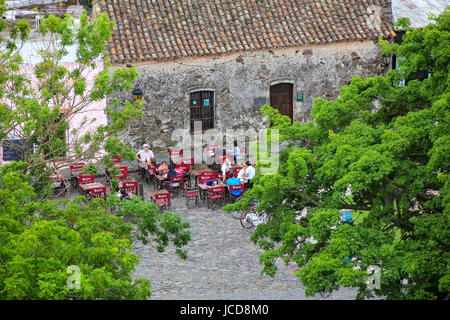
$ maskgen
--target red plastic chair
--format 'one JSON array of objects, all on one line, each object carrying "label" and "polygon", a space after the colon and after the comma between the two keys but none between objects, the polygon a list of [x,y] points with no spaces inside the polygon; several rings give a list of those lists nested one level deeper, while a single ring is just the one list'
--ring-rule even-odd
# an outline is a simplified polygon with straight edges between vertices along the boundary
[{"label": "red plastic chair", "polygon": [[210,180],[214,180],[216,176],[217,173],[213,171],[206,171],[208,172],[204,172],[199,176],[208,177],[209,177]]},{"label": "red plastic chair", "polygon": [[119,157],[112,157],[112,162],[115,163],[121,163],[121,158]]},{"label": "red plastic chair", "polygon": [[165,208],[168,210],[170,210],[171,204],[171,195],[168,191],[167,193],[160,193],[156,194],[154,198],[154,201],[158,206],[161,211],[164,207]]},{"label": "red plastic chair", "polygon": [[106,200],[106,186],[102,187],[100,187],[92,189],[89,193],[89,197],[91,200],[95,198],[101,198],[105,200]]},{"label": "red plastic chair", "polygon": [[237,178],[238,174],[242,168],[243,167],[235,167],[237,168],[233,168],[233,172],[235,178],[236,176]]},{"label": "red plastic chair", "polygon": [[155,178],[155,176],[157,169],[156,167],[150,164],[148,165],[147,166],[147,170],[145,170],[145,175],[144,173],[143,179],[145,179],[147,183],[153,183]]},{"label": "red plastic chair", "polygon": [[177,162],[178,162],[183,155],[183,149],[178,149],[180,150],[169,150],[169,155],[170,165],[173,166],[174,166],[181,163],[182,162],[177,163],[174,162],[172,158],[174,155],[174,157],[177,156]]},{"label": "red plastic chair", "polygon": [[213,180],[208,176],[204,176],[201,175],[197,176],[198,185],[199,184],[203,184],[207,182],[209,180]]},{"label": "red plastic chair", "polygon": [[122,172],[118,175],[116,176],[115,177],[119,179],[123,179],[127,177],[128,175],[128,167],[126,166],[122,166],[118,169]]},{"label": "red plastic chair", "polygon": [[182,176],[175,176],[170,178],[170,182],[165,181],[164,184],[164,188],[172,194],[173,194],[174,197],[180,194],[180,192],[183,186],[184,177]]},{"label": "red plastic chair", "polygon": [[175,169],[183,170],[185,172],[189,171],[191,168],[192,167],[186,164],[179,164],[181,165],[177,165]]},{"label": "red plastic chair", "polygon": [[79,184],[92,183],[94,182],[95,176],[91,174],[82,174],[78,176],[78,180]]},{"label": "red plastic chair", "polygon": [[70,165],[70,171],[71,175],[78,175],[79,173],[85,165],[85,163],[81,163],[81,162],[79,163],[75,163],[72,165]]},{"label": "red plastic chair", "polygon": [[185,182],[183,186],[184,186],[184,195],[186,204],[189,209],[190,205],[189,207],[190,200],[191,201],[195,200],[195,205],[199,204],[198,203],[199,196],[199,192],[197,188],[190,188],[186,182]]},{"label": "red plastic chair", "polygon": [[207,202],[207,206],[209,209],[213,207],[215,203],[221,202],[220,203],[222,204],[225,197],[225,187],[223,186],[215,186],[210,188],[206,195]]},{"label": "red plastic chair", "polygon": [[192,157],[190,158],[183,158],[181,163],[187,165],[193,165],[194,163],[194,158]]},{"label": "red plastic chair", "polygon": [[123,187],[124,187],[126,192],[129,193],[136,195],[138,191],[138,181],[126,181],[128,182],[123,182]]},{"label": "red plastic chair", "polygon": [[[238,198],[242,195],[245,190],[245,186],[244,184],[240,184],[238,185],[232,185],[228,186],[229,194],[229,199],[231,203],[235,202],[237,198]],[[230,192],[233,191],[238,191],[236,190],[241,190],[242,192],[238,195],[234,195]]]}]

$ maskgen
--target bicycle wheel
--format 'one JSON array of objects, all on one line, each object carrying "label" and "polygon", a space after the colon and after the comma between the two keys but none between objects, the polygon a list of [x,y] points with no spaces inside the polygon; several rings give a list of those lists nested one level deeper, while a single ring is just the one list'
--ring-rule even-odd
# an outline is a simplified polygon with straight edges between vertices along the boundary
[{"label": "bicycle wheel", "polygon": [[232,213],[233,217],[237,219],[241,219],[245,214],[246,213],[245,210],[239,210],[237,211],[233,211]]},{"label": "bicycle wheel", "polygon": [[249,215],[250,214],[245,214],[241,217],[240,222],[241,224],[244,228],[249,230],[255,227]]}]

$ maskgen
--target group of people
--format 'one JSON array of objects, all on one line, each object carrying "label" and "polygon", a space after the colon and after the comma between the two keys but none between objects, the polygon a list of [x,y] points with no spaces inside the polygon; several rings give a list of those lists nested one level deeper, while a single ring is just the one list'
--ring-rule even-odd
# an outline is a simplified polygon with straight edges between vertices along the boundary
[{"label": "group of people", "polygon": [[[227,188],[231,185],[237,185],[244,184],[247,189],[252,188],[253,184],[252,180],[256,173],[254,167],[247,161],[243,166],[238,173],[237,177],[235,177],[233,171],[231,170],[232,166],[231,160],[228,158],[226,158],[223,163],[221,169],[222,174],[224,183],[226,179]],[[230,192],[236,196],[240,195],[242,191],[240,190],[234,190]],[[225,178],[228,174],[228,179]]]},{"label": "group of people", "polygon": [[[255,175],[255,168],[247,161],[243,166],[236,177],[231,169],[232,167],[232,160],[229,158],[225,158],[220,170],[223,176],[223,182],[226,182],[227,186],[244,184],[247,189],[252,188],[253,185],[252,180]],[[138,161],[151,164],[157,168],[156,171],[166,179],[170,180],[173,177],[181,174],[186,175],[184,172],[179,172],[174,168],[169,167],[166,161],[162,161],[160,165],[156,160],[153,153],[149,148],[149,144],[144,144],[142,149],[135,155]],[[241,157],[241,152],[236,140],[235,139],[232,153],[233,159],[235,164]],[[242,190],[234,190],[230,192],[237,196],[241,194]]]}]

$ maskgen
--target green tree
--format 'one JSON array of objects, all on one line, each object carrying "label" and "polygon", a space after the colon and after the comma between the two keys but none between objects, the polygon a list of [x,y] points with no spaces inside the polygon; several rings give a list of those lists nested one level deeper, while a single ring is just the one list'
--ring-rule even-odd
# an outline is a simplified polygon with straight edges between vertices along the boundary
[{"label": "green tree", "polygon": [[[144,278],[133,280],[131,276],[139,257],[132,251],[132,241],[155,242],[159,253],[172,243],[181,259],[188,257],[184,247],[190,239],[189,223],[173,211],[160,214],[156,205],[142,201],[138,198],[122,202],[113,194],[106,203],[101,198],[89,202],[81,195],[70,202],[66,199],[58,201],[47,200],[53,184],[48,176],[56,169],[66,167],[75,161],[84,161],[90,163],[86,168],[89,172],[112,168],[111,156],[120,156],[125,159],[134,160],[134,152],[117,138],[117,133],[126,127],[129,121],[142,115],[142,101],[130,102],[114,98],[105,110],[109,119],[108,124],[97,127],[95,132],[80,133],[82,128],[96,119],[87,119],[77,128],[70,127],[70,145],[64,140],[63,133],[69,129],[68,120],[83,113],[94,103],[113,93],[130,91],[138,75],[135,68],[120,68],[110,71],[105,45],[111,35],[113,23],[103,14],[90,22],[85,11],[78,23],[68,14],[63,18],[50,16],[42,20],[37,33],[41,38],[40,62],[33,66],[32,73],[26,72],[20,53],[30,34],[30,24],[24,20],[11,25],[0,19],[0,33],[10,35],[0,39],[0,140],[12,135],[20,135],[34,145],[34,152],[27,152],[24,162],[14,162],[0,167],[0,299],[148,299],[151,293],[149,281]],[[70,288],[67,283],[71,267],[79,268],[81,284],[79,288]],[[93,87],[88,88],[87,74],[97,67],[97,61],[103,61],[105,68],[96,74]],[[76,47],[76,63],[69,66],[63,62],[71,50]],[[0,0],[0,14],[5,14],[4,0]]]},{"label": "green tree", "polygon": [[[280,152],[280,169],[275,175],[256,176],[254,187],[240,203],[226,206],[226,210],[245,208],[252,197],[260,201],[260,207],[273,214],[273,218],[268,224],[259,225],[250,238],[266,250],[259,258],[264,267],[263,273],[274,275],[277,269],[275,263],[277,259],[296,263],[299,268],[296,274],[306,287],[306,294],[328,293],[341,287],[357,287],[359,300],[375,295],[391,299],[449,299],[450,179],[449,175],[450,153],[450,111],[449,72],[450,14],[448,9],[423,29],[410,29],[406,19],[401,19],[398,26],[407,30],[401,45],[381,41],[384,54],[404,56],[401,70],[390,70],[387,75],[363,79],[355,76],[350,84],[341,88],[337,101],[327,101],[321,98],[315,99],[311,114],[312,120],[304,124],[298,123],[291,124],[289,119],[267,105],[262,108],[272,129],[279,129],[279,140],[288,146]],[[369,266],[380,267],[380,288],[371,289],[367,283]],[[402,79],[412,79],[420,70],[429,72],[429,77],[423,80],[409,80],[405,86],[399,85]],[[352,209],[352,223],[342,223],[340,209]]]},{"label": "green tree", "polygon": [[[51,15],[42,20],[37,30],[33,30],[34,38],[37,42],[39,61],[32,68],[32,72],[22,66],[21,50],[30,33],[30,24],[26,21],[20,21],[11,26],[3,19],[0,25],[0,32],[9,32],[9,36],[0,40],[1,59],[0,68],[0,140],[12,135],[20,136],[28,141],[29,146],[35,146],[27,149],[24,160],[28,164],[23,167],[24,172],[34,177],[31,183],[39,194],[45,198],[51,186],[49,178],[54,169],[67,168],[70,164],[80,161],[91,163],[90,170],[94,172],[112,168],[111,156],[118,156],[128,160],[134,159],[134,152],[117,137],[117,133],[124,129],[131,120],[143,116],[143,105],[141,101],[131,101],[114,98],[105,109],[109,123],[97,126],[93,132],[88,126],[98,119],[85,117],[78,125],[69,125],[70,120],[76,117],[80,117],[96,103],[113,93],[130,92],[138,75],[136,68],[118,68],[111,72],[105,47],[112,33],[113,22],[104,14],[91,21],[85,11],[77,23],[69,13],[62,18]],[[87,79],[97,67],[98,72],[90,88]],[[65,62],[71,54],[76,56],[75,61],[69,65]],[[0,13],[5,13],[4,0],[0,0]],[[67,144],[66,133],[70,138]]]},{"label": "green tree", "polygon": [[[13,162],[0,168],[0,299],[148,299],[151,294],[149,280],[142,278],[132,280],[131,276],[139,259],[132,249],[133,241],[153,242],[157,243],[157,249],[160,253],[172,242],[181,258],[186,258],[186,253],[182,248],[190,240],[189,223],[173,212],[160,214],[156,204],[145,202],[136,197],[129,201],[120,201],[116,195],[110,196],[106,204],[103,199],[95,199],[89,203],[83,195],[70,202],[66,199],[59,200],[33,201],[36,197],[33,187],[28,182],[28,176],[21,174],[21,168],[27,165],[23,162]],[[68,283],[71,265],[80,269],[80,288],[69,288]]]}]

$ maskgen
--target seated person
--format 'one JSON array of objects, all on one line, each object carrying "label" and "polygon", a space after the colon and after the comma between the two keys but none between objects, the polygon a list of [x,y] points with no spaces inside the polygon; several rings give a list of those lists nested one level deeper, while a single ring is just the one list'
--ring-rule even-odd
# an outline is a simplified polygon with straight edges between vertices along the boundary
[{"label": "seated person", "polygon": [[117,187],[116,188],[117,193],[118,191],[118,196],[120,200],[125,199],[130,199],[130,196],[126,191],[123,185],[123,182],[121,181],[119,181],[119,183]]},{"label": "seated person", "polygon": [[169,180],[170,181],[172,177],[174,177],[178,175],[176,171],[174,170],[176,169],[170,169],[172,170],[168,171],[167,176],[167,180]]},{"label": "seated person", "polygon": [[246,188],[252,188],[253,184],[251,181],[251,180],[255,175],[255,170],[251,164],[247,161],[246,163],[240,171],[238,175],[238,177],[242,183],[246,184]]},{"label": "seated person", "polygon": [[151,158],[154,158],[154,156],[153,152],[149,149],[149,145],[148,144],[144,144],[143,146],[143,150],[141,150],[136,154],[136,158],[137,158],[139,162],[143,162],[148,163],[150,162]]},{"label": "seated person", "polygon": [[55,188],[59,188],[61,190],[65,189],[64,180],[57,169],[55,169],[54,172],[54,176],[56,176],[54,186]]},{"label": "seated person", "polygon": [[[227,187],[231,186],[232,185],[240,185],[241,183],[241,181],[237,178],[235,178],[233,172],[230,172],[229,177],[229,179],[227,179]],[[234,190],[230,191],[230,193],[235,196],[237,196],[241,195],[242,191],[243,190]]]},{"label": "seated person", "polygon": [[166,161],[163,161],[161,165],[157,168],[158,174],[164,176],[166,178],[167,178],[167,174],[169,171],[169,169]]},{"label": "seated person", "polygon": [[159,167],[160,165],[153,156],[150,160],[150,164],[154,166],[155,167]]}]

